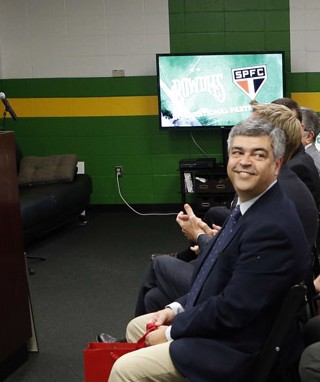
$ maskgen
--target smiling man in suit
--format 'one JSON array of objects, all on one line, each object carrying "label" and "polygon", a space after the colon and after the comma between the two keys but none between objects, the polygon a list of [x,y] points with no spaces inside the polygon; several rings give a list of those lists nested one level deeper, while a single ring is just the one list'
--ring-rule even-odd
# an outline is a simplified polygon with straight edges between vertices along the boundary
[{"label": "smiling man in suit", "polygon": [[[259,119],[250,119],[236,125],[231,131],[228,140],[229,159],[228,164],[228,174],[238,195],[238,204],[219,233],[205,245],[195,267],[194,280],[189,293],[157,312],[137,317],[128,324],[126,336],[129,342],[135,341],[143,335],[147,323],[155,323],[159,327],[146,337],[147,347],[124,355],[116,361],[110,375],[109,382],[154,380],[163,381],[245,382],[249,381],[256,357],[268,335],[278,310],[291,286],[304,280],[309,267],[309,250],[303,228],[296,210],[290,199],[282,192],[277,180],[285,148],[284,133],[270,123]],[[300,334],[297,330],[290,330],[290,357],[298,357],[303,349]],[[233,216],[237,210],[237,220]]]},{"label": "smiling man in suit", "polygon": [[[304,182],[288,167],[288,163],[301,144],[301,125],[293,111],[281,104],[255,104],[253,106],[254,117],[265,119],[283,130],[286,136],[286,149],[278,180],[281,189],[294,203],[302,223],[310,248],[310,255],[313,250],[318,230],[318,212],[314,199],[317,193],[313,196]],[[160,256],[155,258],[150,262],[139,292],[136,305],[136,316],[156,311],[188,292],[190,289],[196,256],[192,261],[186,262],[178,258],[167,256]],[[181,217],[186,219],[182,226],[183,232],[191,242],[195,242],[198,234],[208,232],[208,238],[215,235],[211,225],[192,214],[193,220],[188,227],[189,214]],[[216,207],[212,207],[207,214],[212,217],[212,221],[221,226],[230,212],[228,208],[224,208],[225,218],[221,219],[223,214],[216,215]],[[308,284],[310,294],[314,293],[311,278]],[[201,236],[202,244],[207,237]],[[221,223],[216,222],[216,217],[220,218]],[[189,205],[187,210],[191,211]],[[317,191],[320,192],[320,186]]]}]

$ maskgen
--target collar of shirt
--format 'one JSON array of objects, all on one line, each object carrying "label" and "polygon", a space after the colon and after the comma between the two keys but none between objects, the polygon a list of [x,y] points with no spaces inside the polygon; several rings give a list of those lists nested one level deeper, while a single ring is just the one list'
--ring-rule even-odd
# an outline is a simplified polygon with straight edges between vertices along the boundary
[{"label": "collar of shirt", "polygon": [[257,196],[256,197],[244,202],[241,202],[238,198],[238,202],[237,205],[240,204],[240,210],[242,215],[244,215],[249,208],[265,193],[275,184],[276,184],[277,180],[276,180],[269,185],[269,186],[264,192]]}]

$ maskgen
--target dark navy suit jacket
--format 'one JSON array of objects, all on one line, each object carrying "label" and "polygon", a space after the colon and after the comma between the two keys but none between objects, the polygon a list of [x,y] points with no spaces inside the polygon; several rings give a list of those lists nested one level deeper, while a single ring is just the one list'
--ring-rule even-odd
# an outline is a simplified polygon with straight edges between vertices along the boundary
[{"label": "dark navy suit jacket", "polygon": [[313,196],[318,209],[320,208],[320,179],[318,171],[315,165],[314,161],[310,155],[306,153],[302,144],[301,144],[287,164],[290,169],[297,174],[298,177],[306,184]]},{"label": "dark navy suit jacket", "polygon": [[[170,345],[170,355],[178,370],[192,382],[248,382],[255,358],[266,338],[281,304],[290,287],[304,280],[306,273],[309,268],[309,249],[302,225],[292,202],[281,190],[279,184],[275,184],[242,216],[237,224],[230,242],[220,254],[207,279],[193,308],[177,315],[172,322],[171,335],[174,340]],[[196,274],[210,251],[216,237],[207,244],[197,263]],[[299,352],[301,343],[297,332],[292,332],[293,339]],[[186,303],[187,295],[177,300],[183,307]],[[293,355],[295,349],[290,349]]]}]

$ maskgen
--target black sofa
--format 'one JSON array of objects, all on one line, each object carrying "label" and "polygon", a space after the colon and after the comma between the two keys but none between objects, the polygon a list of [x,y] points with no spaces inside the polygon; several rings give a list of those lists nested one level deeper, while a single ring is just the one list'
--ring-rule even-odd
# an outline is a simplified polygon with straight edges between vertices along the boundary
[{"label": "black sofa", "polygon": [[[44,235],[73,219],[80,217],[82,212],[89,206],[91,194],[93,189],[91,176],[87,174],[77,174],[76,161],[73,175],[67,180],[62,180],[56,179],[44,182],[39,181],[21,184],[21,179],[22,165],[26,165],[22,152],[16,143],[16,156],[19,186],[20,203],[23,231],[24,243],[26,247]],[[39,157],[27,157],[30,158],[37,158],[42,159]],[[54,158],[52,157],[42,157],[45,158]]]}]

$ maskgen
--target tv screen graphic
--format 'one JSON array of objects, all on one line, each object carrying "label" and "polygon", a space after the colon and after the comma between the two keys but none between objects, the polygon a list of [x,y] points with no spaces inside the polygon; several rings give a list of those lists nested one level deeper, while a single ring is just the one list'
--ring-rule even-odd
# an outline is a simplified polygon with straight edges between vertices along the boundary
[{"label": "tv screen graphic", "polygon": [[171,54],[157,54],[157,70],[160,129],[174,129],[178,130],[200,128],[215,128],[232,127],[238,122],[247,118],[251,113],[250,102],[254,100],[260,103],[267,103],[284,96],[284,52],[265,52],[259,53]]}]

